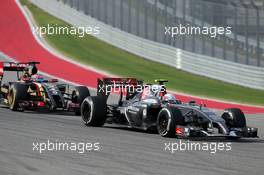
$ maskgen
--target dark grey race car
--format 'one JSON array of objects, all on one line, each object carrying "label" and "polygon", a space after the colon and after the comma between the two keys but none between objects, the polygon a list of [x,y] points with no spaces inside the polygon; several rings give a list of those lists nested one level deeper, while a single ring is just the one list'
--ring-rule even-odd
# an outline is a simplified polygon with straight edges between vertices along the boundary
[{"label": "dark grey race car", "polygon": [[[32,110],[41,109],[52,111],[62,110],[73,111],[76,115],[80,115],[80,104],[82,103],[83,99],[90,95],[89,88],[82,86],[71,87],[70,91],[70,85],[58,83],[58,80],[54,79],[47,80],[42,76],[37,74],[38,70],[36,65],[40,62],[27,62],[23,63],[5,62],[0,62],[0,99],[4,105],[7,105],[11,110],[16,111]],[[12,78],[17,80],[15,81],[8,81],[8,83],[3,83],[2,81],[5,72],[11,72],[9,71],[18,73]]]},{"label": "dark grey race car", "polygon": [[[81,106],[81,113],[83,121],[87,126],[103,126],[105,123],[112,124],[145,130],[153,129],[157,130],[160,135],[164,137],[172,137],[176,136],[187,137],[221,137],[230,138],[253,137],[257,137],[257,128],[247,127],[245,116],[241,110],[236,108],[232,108],[224,110],[224,113],[220,116],[203,105],[197,105],[193,100],[188,103],[183,103],[175,98],[172,94],[168,94],[164,85],[165,80],[157,80],[158,84],[143,86],[143,82],[135,79],[127,78],[106,78],[102,80],[98,80],[98,95],[87,97],[83,102]],[[113,104],[107,105],[107,99],[109,95],[108,87],[118,87],[122,89],[119,94],[120,98],[117,104]],[[135,88],[142,87],[143,91],[141,92],[132,92],[127,88],[131,88],[131,86]],[[127,94],[124,100],[123,93]]]}]

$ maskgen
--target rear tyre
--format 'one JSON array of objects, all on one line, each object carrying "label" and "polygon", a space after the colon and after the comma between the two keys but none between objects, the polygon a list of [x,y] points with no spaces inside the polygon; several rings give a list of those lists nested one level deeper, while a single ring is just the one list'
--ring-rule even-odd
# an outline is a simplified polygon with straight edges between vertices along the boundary
[{"label": "rear tyre", "polygon": [[161,109],[161,110],[158,115],[157,122],[157,130],[159,134],[163,137],[175,137],[175,131],[176,125],[184,125],[184,118],[180,110],[176,108],[164,107],[166,108]]},{"label": "rear tyre", "polygon": [[[75,87],[75,88],[72,93],[72,101],[73,103],[77,103],[81,105],[83,101],[86,97],[90,96],[90,92],[88,88],[84,86],[79,86]],[[75,108],[74,111],[75,115],[79,116],[81,115],[81,111],[80,108]]]},{"label": "rear tyre", "polygon": [[[23,84],[18,84],[18,83],[16,84],[12,84],[9,91],[8,98],[8,102],[10,110],[14,111],[18,111],[19,107],[20,109],[19,103],[24,100],[26,100],[27,96],[27,90],[28,90],[27,86]],[[23,111],[22,107],[20,111]]]},{"label": "rear tyre", "polygon": [[230,109],[225,109],[223,115],[222,113],[222,117],[225,121],[227,126],[230,127],[239,128],[246,127],[246,121],[244,113],[239,109],[237,108],[228,108]]},{"label": "rear tyre", "polygon": [[105,97],[101,96],[90,96],[86,98],[85,98],[81,106],[81,113],[82,119],[85,125],[89,126],[93,126],[98,127],[103,126],[106,120],[107,110],[107,106]]}]

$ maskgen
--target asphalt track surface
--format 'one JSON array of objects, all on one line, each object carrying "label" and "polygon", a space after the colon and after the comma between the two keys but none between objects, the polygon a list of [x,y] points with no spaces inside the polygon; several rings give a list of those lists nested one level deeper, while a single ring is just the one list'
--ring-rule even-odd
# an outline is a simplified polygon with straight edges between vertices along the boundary
[{"label": "asphalt track surface", "polygon": [[[81,118],[66,112],[61,113],[13,112],[1,106],[0,111],[0,175],[41,175],[45,174],[50,175],[62,175],[104,174],[155,174],[159,175],[164,174],[187,174],[185,175],[196,174],[210,175],[217,174],[262,174],[264,169],[263,165],[264,157],[264,139],[263,126],[264,120],[263,116],[251,115],[247,116],[249,125],[260,128],[260,138],[256,139],[245,139],[231,143],[232,147],[232,151],[220,151],[213,154],[208,151],[176,151],[173,153],[166,151],[164,143],[173,142],[179,143],[180,139],[175,139],[163,138],[159,135],[127,129],[108,126],[100,128],[95,128],[87,127],[82,124]],[[90,143],[100,142],[100,151],[87,151],[81,154],[76,151],[44,151],[41,155],[39,151],[33,150],[33,142],[43,142],[47,143],[47,139],[53,142],[59,141],[64,142],[86,142]],[[221,140],[207,140],[206,143],[219,142],[225,142]],[[197,140],[192,140],[192,142],[197,142]]]},{"label": "asphalt track surface", "polygon": [[[1,51],[18,61],[32,61],[32,60],[41,62],[39,69],[44,72],[54,76],[59,77],[65,80],[84,85],[91,87],[96,87],[97,79],[98,78],[109,76],[102,73],[99,73],[91,69],[82,67],[65,60],[60,57],[55,55],[47,50],[38,42],[37,42],[32,33],[31,27],[20,9],[15,1],[3,0],[5,1],[1,1],[0,10],[0,31],[1,35],[0,40],[0,47]],[[229,107],[237,107],[248,113],[264,113],[264,108],[237,104],[230,104],[226,102],[217,101],[203,98],[195,97],[189,95],[176,93],[177,97],[181,100],[185,102],[192,100],[194,100],[198,103],[203,103],[212,108],[219,109],[223,109]]]},{"label": "asphalt track surface", "polygon": [[[109,125],[99,128],[86,127],[83,123],[80,116],[75,116],[69,112],[38,112],[34,111],[18,112],[13,112],[4,106],[0,106],[0,175],[45,175],[57,175],[110,174],[155,174],[159,175],[172,174],[201,174],[205,175],[224,174],[262,174],[264,167],[263,168],[264,154],[263,150],[264,142],[264,114],[252,115],[247,115],[247,122],[249,126],[255,127],[259,128],[259,134],[260,138],[254,139],[244,139],[237,141],[229,141],[221,139],[207,140],[200,139],[190,140],[191,143],[211,144],[216,142],[231,143],[232,149],[229,151],[218,151],[214,154],[210,153],[212,151],[184,151],[176,150],[173,153],[165,149],[165,143],[172,143],[189,142],[186,140],[163,138],[157,134],[123,128],[120,128]],[[43,151],[42,153],[34,148],[33,143],[47,143],[48,141],[58,143],[68,143],[72,142],[77,143],[81,142],[88,143],[100,143],[100,151],[86,151],[83,153],[77,153],[81,151]],[[8,72],[3,82],[14,81],[15,73]],[[110,104],[116,100],[115,96],[110,96]],[[95,95],[95,91],[91,91],[92,95]]]},{"label": "asphalt track surface", "polygon": [[[100,128],[87,127],[83,124],[80,116],[75,116],[69,112],[39,112],[33,111],[17,112],[13,112],[1,105],[0,110],[0,175],[7,175],[74,175],[93,174],[97,175],[104,174],[153,174],[161,175],[172,174],[181,174],[185,175],[194,174],[212,175],[219,174],[240,174],[262,174],[264,167],[263,168],[264,154],[263,150],[264,144],[264,118],[262,114],[254,115],[247,115],[247,122],[249,126],[255,127],[259,128],[259,134],[260,138],[252,139],[243,139],[236,141],[232,141],[221,139],[194,139],[189,141],[192,143],[211,144],[217,142],[221,142],[225,144],[231,142],[232,149],[229,151],[218,151],[214,154],[210,153],[212,151],[185,151],[175,150],[173,153],[165,149],[165,143],[172,143],[189,142],[186,140],[182,140],[174,138],[163,138],[157,134],[107,125]],[[68,143],[72,142],[77,143],[100,143],[100,151],[86,151],[80,154],[81,150],[73,151],[51,151],[43,150],[41,154],[39,150],[34,149],[33,143],[47,143],[48,141],[56,143]],[[5,79],[11,81],[16,74],[8,73]],[[116,98],[111,96],[110,103],[114,102]],[[93,96],[95,91],[91,91]]]}]

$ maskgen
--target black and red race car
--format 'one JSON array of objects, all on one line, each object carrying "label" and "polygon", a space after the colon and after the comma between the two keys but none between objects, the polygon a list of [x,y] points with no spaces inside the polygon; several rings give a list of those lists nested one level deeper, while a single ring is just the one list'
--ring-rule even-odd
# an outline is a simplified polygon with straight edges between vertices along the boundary
[{"label": "black and red race car", "polygon": [[[157,130],[160,135],[164,137],[171,137],[175,136],[188,137],[222,137],[229,138],[252,137],[257,137],[257,128],[249,127],[246,124],[245,116],[241,110],[236,108],[231,108],[224,110],[224,113],[220,116],[213,111],[207,108],[203,105],[199,105],[192,101],[188,103],[183,103],[172,94],[167,93],[165,85],[166,80],[157,80],[158,84],[149,84],[143,85],[143,82],[130,78],[106,78],[98,80],[98,96],[90,96],[85,99],[84,100],[81,106],[81,113],[84,124],[88,126],[103,126],[105,123],[145,130]],[[118,91],[119,97],[117,103],[111,104],[107,104],[107,99],[110,93]]]},{"label": "black and red race car", "polygon": [[[83,86],[73,87],[69,85],[63,84],[59,84],[57,79],[45,79],[42,75],[38,74],[38,70],[37,65],[41,63],[37,62],[27,62],[23,63],[7,62],[0,62],[0,94],[3,104],[7,105],[11,110],[15,111],[19,111],[41,109],[46,109],[52,111],[59,110],[63,110],[74,111],[76,115],[80,115],[80,105],[85,98],[90,95],[89,89]],[[16,72],[16,75],[6,77],[8,83],[3,83],[3,79],[7,72]],[[16,80],[11,82],[7,78]]]}]

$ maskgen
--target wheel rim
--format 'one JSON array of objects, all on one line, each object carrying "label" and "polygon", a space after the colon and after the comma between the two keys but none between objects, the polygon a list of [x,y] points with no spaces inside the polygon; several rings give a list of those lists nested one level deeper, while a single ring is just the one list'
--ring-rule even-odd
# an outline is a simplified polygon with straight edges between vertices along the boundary
[{"label": "wheel rim", "polygon": [[83,106],[82,107],[82,117],[84,122],[87,123],[89,120],[90,122],[91,111],[91,107],[89,103],[88,102],[84,102]]},{"label": "wheel rim", "polygon": [[159,133],[162,134],[166,133],[167,131],[168,121],[168,117],[164,114],[162,114],[159,118],[158,123]]},{"label": "wheel rim", "polygon": [[11,91],[8,98],[8,102],[10,106],[12,106],[14,101],[14,95],[13,91]]}]

